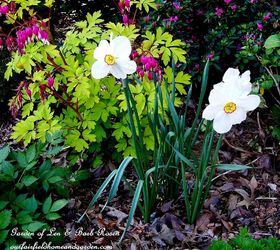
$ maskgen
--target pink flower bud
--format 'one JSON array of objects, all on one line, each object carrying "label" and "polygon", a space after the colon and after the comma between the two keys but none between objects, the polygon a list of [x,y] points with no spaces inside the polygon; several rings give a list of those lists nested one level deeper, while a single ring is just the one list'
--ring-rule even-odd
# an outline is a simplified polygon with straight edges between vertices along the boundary
[{"label": "pink flower bud", "polygon": [[207,59],[211,59],[210,60],[214,58],[214,54],[212,53],[210,53],[207,57]]},{"label": "pink flower bud", "polygon": [[21,106],[22,102],[22,98],[23,100],[22,96],[22,92],[19,92],[18,95],[18,100]]},{"label": "pink flower bud", "polygon": [[29,97],[30,99],[31,97],[31,93],[32,93],[30,89],[26,89],[26,93]]},{"label": "pink flower bud", "polygon": [[11,36],[9,36],[6,40],[6,44],[9,51],[12,51],[16,49],[16,45],[13,37]]},{"label": "pink flower bud", "polygon": [[39,86],[40,90],[41,91],[45,91],[46,87],[46,86],[47,85],[43,84]]},{"label": "pink flower bud", "polygon": [[125,24],[129,24],[129,19],[127,15],[123,15],[123,23]]},{"label": "pink flower bud", "polygon": [[0,6],[0,13],[4,15],[6,15],[9,11],[9,7],[6,5],[2,6]]},{"label": "pink flower bud", "polygon": [[149,80],[153,80],[153,73],[152,72],[148,72],[148,78]]},{"label": "pink flower bud", "polygon": [[261,23],[257,23],[257,27],[259,31],[262,31],[263,29],[263,25]]},{"label": "pink flower bud", "polygon": [[125,7],[130,8],[130,0],[125,0]]},{"label": "pink flower bud", "polygon": [[182,8],[178,3],[174,2],[173,3],[173,7],[177,10],[175,11],[180,11]]},{"label": "pink flower bud", "polygon": [[146,21],[149,21],[151,19],[149,18],[151,17],[148,16],[144,17],[145,22]]},{"label": "pink flower bud", "polygon": [[229,5],[230,4],[232,0],[224,0],[225,4]]},{"label": "pink flower bud", "polygon": [[54,83],[54,79],[55,78],[52,77],[48,78],[48,86],[49,88],[53,88]]},{"label": "pink flower bud", "polygon": [[139,55],[137,51],[133,51],[131,55],[132,59],[134,59],[138,57]]},{"label": "pink flower bud", "polygon": [[144,71],[143,70],[139,72],[139,75],[142,79],[144,76]]},{"label": "pink flower bud", "polygon": [[231,6],[231,8],[234,12],[237,8],[237,5],[235,4]]},{"label": "pink flower bud", "polygon": [[120,0],[120,2],[118,4],[119,7],[121,12],[123,13],[125,8],[125,4],[123,0]]},{"label": "pink flower bud", "polygon": [[16,10],[16,3],[15,2],[11,2],[9,6],[10,12],[14,13]]}]

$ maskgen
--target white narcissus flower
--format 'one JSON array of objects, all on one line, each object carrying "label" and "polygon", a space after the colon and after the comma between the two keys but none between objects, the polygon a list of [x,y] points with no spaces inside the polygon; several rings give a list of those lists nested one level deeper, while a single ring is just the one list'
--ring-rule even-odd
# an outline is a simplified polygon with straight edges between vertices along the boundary
[{"label": "white narcissus flower", "polygon": [[91,71],[93,78],[100,79],[106,77],[110,73],[115,77],[119,79],[125,79],[127,76],[127,74],[131,74],[135,72],[137,66],[135,62],[129,58],[131,51],[131,46],[130,42],[128,38],[123,36],[119,36],[113,39],[111,34],[110,44],[107,40],[102,40],[97,47],[94,52],[94,57],[97,61],[92,65]]},{"label": "white narcissus flower", "polygon": [[228,132],[234,124],[238,124],[246,119],[246,113],[255,109],[259,106],[260,102],[260,97],[256,95],[249,95],[251,91],[252,85],[250,82],[250,71],[247,71],[240,76],[240,73],[238,69],[229,68],[225,73],[223,77],[223,81],[221,83],[215,84],[209,95],[209,104],[203,112],[202,117],[207,120],[213,120],[213,127],[215,131],[221,134]]}]

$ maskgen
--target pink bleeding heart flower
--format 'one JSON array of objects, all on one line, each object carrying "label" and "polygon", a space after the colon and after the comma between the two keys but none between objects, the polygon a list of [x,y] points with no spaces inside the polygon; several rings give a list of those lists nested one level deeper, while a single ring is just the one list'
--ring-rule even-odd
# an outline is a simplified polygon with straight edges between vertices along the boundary
[{"label": "pink bleeding heart flower", "polygon": [[149,80],[153,80],[153,73],[152,72],[148,72],[148,78]]},{"label": "pink bleeding heart flower", "polygon": [[54,78],[53,77],[49,77],[48,80],[48,86],[49,88],[53,88],[54,82]]},{"label": "pink bleeding heart flower", "polygon": [[9,11],[9,7],[6,5],[2,6],[0,6],[0,13],[4,15],[6,15]]}]

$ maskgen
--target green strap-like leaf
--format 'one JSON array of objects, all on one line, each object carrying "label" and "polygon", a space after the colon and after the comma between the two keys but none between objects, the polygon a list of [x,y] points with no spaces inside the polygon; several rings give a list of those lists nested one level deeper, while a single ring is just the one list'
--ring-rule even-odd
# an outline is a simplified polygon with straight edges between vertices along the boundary
[{"label": "green strap-like leaf", "polygon": [[138,203],[141,192],[144,182],[143,180],[140,180],[137,185],[134,196],[132,201],[132,205],[130,210],[127,222],[125,229],[119,241],[119,243],[121,243],[131,223],[134,216],[135,211]]},{"label": "green strap-like leaf", "polygon": [[117,171],[118,170],[114,170],[105,180],[94,196],[87,208],[85,212],[83,214],[79,219],[77,222],[80,223],[83,218],[85,215],[87,210],[91,208],[95,203],[101,195],[104,190],[115,175]]},{"label": "green strap-like leaf", "polygon": [[114,198],[116,194],[121,180],[123,176],[124,171],[130,162],[133,158],[131,157],[126,157],[122,162],[119,167],[115,176],[111,189],[109,193],[109,196],[107,201],[102,210],[103,211],[107,204]]},{"label": "green strap-like leaf", "polygon": [[252,168],[252,167],[244,165],[232,164],[217,164],[212,167],[228,171],[230,170],[233,171],[243,170]]}]

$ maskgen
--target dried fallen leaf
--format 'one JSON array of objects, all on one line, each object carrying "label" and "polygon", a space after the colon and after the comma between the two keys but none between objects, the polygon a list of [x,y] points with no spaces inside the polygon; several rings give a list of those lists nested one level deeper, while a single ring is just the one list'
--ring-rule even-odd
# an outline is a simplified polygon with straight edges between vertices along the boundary
[{"label": "dried fallen leaf", "polygon": [[222,223],[226,229],[230,232],[231,232],[233,225],[233,223],[225,221],[226,220],[221,219]]},{"label": "dried fallen leaf", "polygon": [[237,203],[237,207],[242,206],[246,206],[247,210],[251,204],[252,200],[248,193],[245,190],[241,189],[235,189],[234,191],[241,195],[244,199],[241,201]]},{"label": "dried fallen leaf", "polygon": [[173,201],[169,201],[169,202],[163,204],[160,210],[161,210],[162,213],[164,213],[168,212],[171,208]]},{"label": "dried fallen leaf", "polygon": [[196,225],[196,229],[199,231],[205,231],[207,229],[207,225],[210,223],[212,216],[212,214],[208,212],[204,213],[197,219]]},{"label": "dried fallen leaf", "polygon": [[258,183],[255,177],[256,176],[253,176],[250,181],[249,184],[249,185],[251,192],[251,198],[253,198],[255,193],[255,191],[258,185]]},{"label": "dried fallen leaf", "polygon": [[130,250],[137,250],[136,243],[132,242],[130,248]]},{"label": "dried fallen leaf", "polygon": [[275,192],[277,189],[277,185],[272,183],[268,183],[268,187],[269,186],[271,190]]},{"label": "dried fallen leaf", "polygon": [[119,225],[123,220],[127,218],[128,216],[127,214],[123,212],[113,208],[110,208],[110,209],[106,214],[111,217],[117,218],[118,222]]},{"label": "dried fallen leaf", "polygon": [[228,202],[228,209],[230,212],[234,210],[237,206],[238,200],[238,196],[233,194],[230,194]]}]

